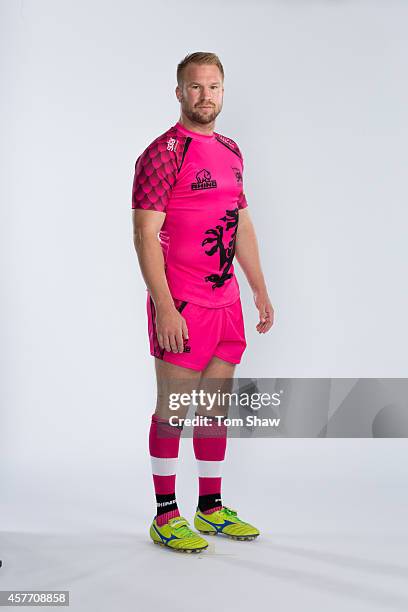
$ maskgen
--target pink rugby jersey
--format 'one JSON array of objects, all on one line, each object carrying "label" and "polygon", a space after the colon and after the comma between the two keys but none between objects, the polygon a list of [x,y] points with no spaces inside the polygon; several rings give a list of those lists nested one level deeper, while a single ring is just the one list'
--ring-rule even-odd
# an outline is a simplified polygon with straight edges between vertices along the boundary
[{"label": "pink rugby jersey", "polygon": [[164,257],[166,277],[172,297],[207,307],[221,307],[234,303],[240,295],[238,283],[234,273],[233,261],[239,216],[239,209],[245,208],[247,204],[243,189],[243,159],[237,144],[232,140],[215,132],[211,135],[204,135],[188,130],[178,122],[149,145],[136,161],[132,195],[132,208],[159,211],[167,213],[159,235]]}]

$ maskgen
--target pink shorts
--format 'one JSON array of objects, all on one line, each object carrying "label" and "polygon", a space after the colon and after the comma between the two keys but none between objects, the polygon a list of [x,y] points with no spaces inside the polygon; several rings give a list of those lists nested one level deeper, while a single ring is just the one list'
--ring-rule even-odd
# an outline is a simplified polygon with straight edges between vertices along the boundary
[{"label": "pink shorts", "polygon": [[174,353],[161,348],[158,341],[156,326],[156,312],[153,300],[147,291],[147,304],[148,328],[150,347],[150,354],[165,361],[184,367],[200,371],[206,368],[213,356],[234,364],[239,364],[243,353],[246,347],[246,341],[241,301],[239,297],[232,305],[215,308],[201,306],[188,302],[173,298],[176,308],[186,320],[189,338],[184,341],[184,353]]}]

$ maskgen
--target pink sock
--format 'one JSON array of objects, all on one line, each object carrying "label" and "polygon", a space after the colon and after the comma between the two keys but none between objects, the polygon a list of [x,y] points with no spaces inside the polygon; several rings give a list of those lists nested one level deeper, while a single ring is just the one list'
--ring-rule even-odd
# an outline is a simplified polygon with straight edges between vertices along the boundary
[{"label": "pink sock", "polygon": [[153,414],[152,416],[149,437],[149,450],[151,459],[153,478],[157,507],[156,521],[159,526],[167,523],[170,519],[180,515],[177,505],[175,493],[175,485],[180,439],[182,428],[170,425],[168,420],[160,418]]},{"label": "pink sock", "polygon": [[196,425],[193,430],[193,446],[198,468],[199,482],[199,494],[198,507],[203,513],[208,514],[222,508],[221,491],[221,483],[222,479],[221,475],[222,465],[225,457],[227,437],[227,427],[222,423],[220,426],[217,419],[211,419],[213,425]]}]

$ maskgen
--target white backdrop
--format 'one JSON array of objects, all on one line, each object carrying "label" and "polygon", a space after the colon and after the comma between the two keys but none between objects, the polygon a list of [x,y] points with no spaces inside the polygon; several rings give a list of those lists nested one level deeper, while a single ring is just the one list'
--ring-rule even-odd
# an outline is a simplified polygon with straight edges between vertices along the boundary
[{"label": "white backdrop", "polygon": [[[143,149],[178,119],[179,109],[174,93],[176,64],[189,52],[206,50],[218,53],[226,71],[224,107],[215,129],[239,142],[245,160],[244,186],[259,240],[264,272],[276,313],[276,324],[268,335],[256,334],[257,313],[242,273],[236,264],[245,310],[248,347],[236,375],[262,377],[406,377],[407,313],[406,270],[407,134],[406,28],[408,5],[401,1],[208,2],[194,5],[190,2],[1,0],[1,163],[2,331],[1,499],[3,531],[84,528],[132,529],[139,521],[143,535],[155,509],[146,438],[155,399],[153,360],[148,351],[144,286],[133,250],[130,199],[135,159]],[[380,518],[393,516],[390,527],[399,530],[406,506],[405,441],[311,440],[232,440],[225,470],[225,500],[249,513],[256,499],[260,527],[266,527],[272,507],[276,529],[373,527]],[[196,471],[190,441],[183,444],[178,490],[185,514],[192,517],[196,495]],[[296,507],[300,484],[312,506],[299,516]],[[346,501],[368,487],[359,507]],[[382,497],[380,483],[391,488]]]}]

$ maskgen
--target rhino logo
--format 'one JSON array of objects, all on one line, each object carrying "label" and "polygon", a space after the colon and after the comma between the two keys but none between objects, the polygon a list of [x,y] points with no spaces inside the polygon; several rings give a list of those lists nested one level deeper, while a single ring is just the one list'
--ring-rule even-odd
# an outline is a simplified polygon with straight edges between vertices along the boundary
[{"label": "rhino logo", "polygon": [[196,179],[197,183],[200,183],[204,181],[210,181],[211,179],[211,174],[208,170],[204,169],[203,169],[196,173]]},{"label": "rhino logo", "polygon": [[216,180],[211,179],[211,174],[209,170],[205,169],[202,169],[196,173],[196,182],[193,182],[191,185],[192,190],[199,190],[203,189],[216,188],[217,184]]}]

